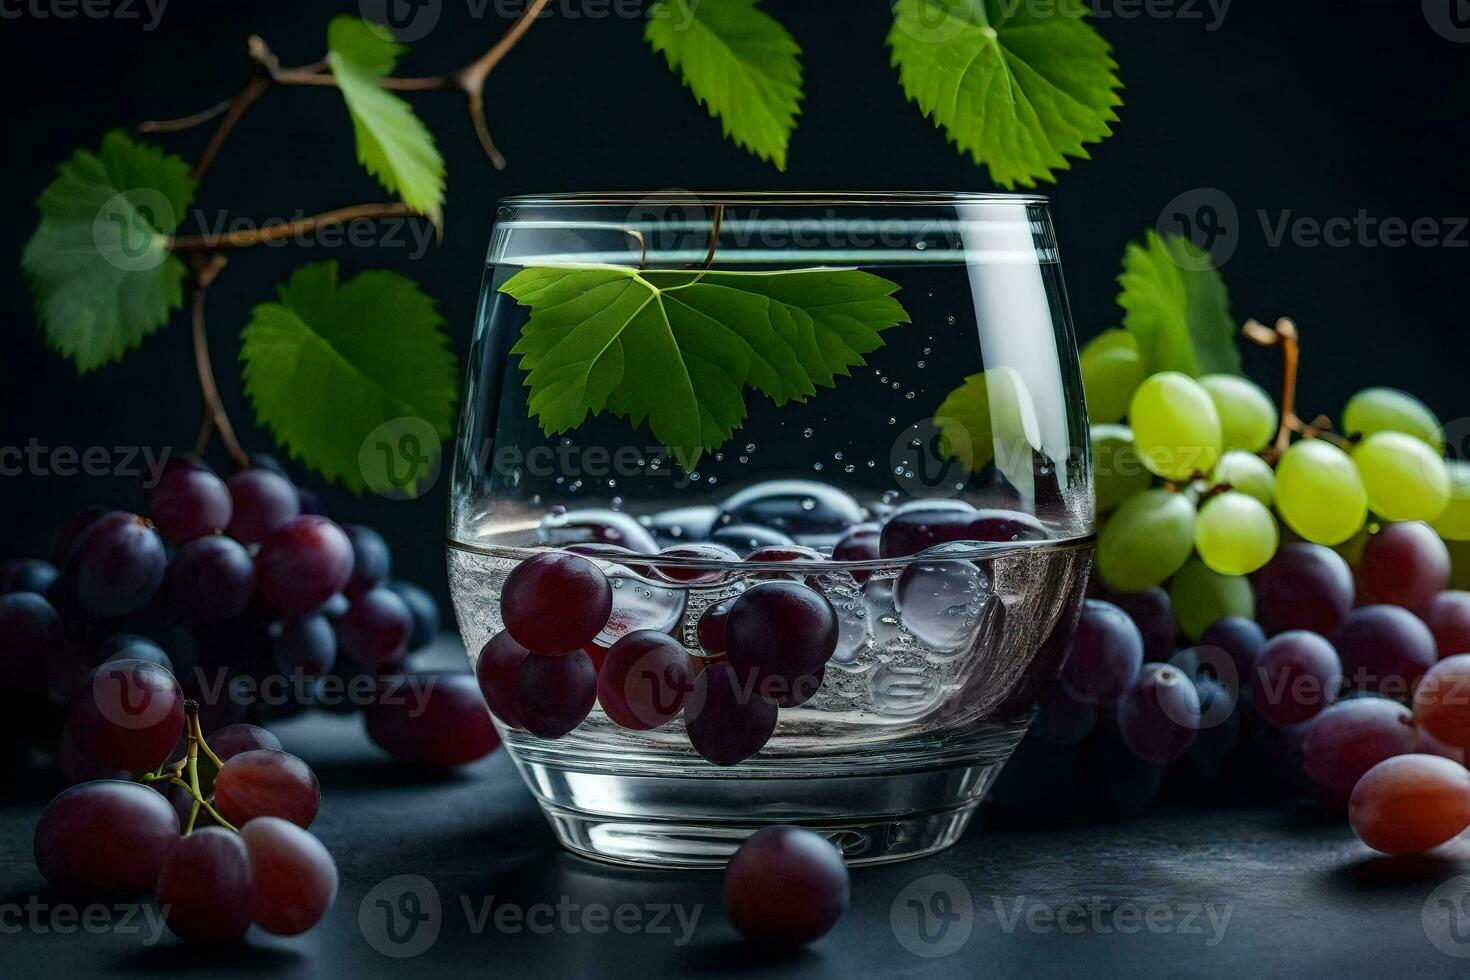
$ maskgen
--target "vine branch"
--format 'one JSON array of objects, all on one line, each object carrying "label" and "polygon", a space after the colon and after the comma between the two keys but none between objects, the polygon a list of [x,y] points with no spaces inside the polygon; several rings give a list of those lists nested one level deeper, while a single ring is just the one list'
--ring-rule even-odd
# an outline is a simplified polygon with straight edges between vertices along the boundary
[{"label": "vine branch", "polygon": [[167,245],[173,252],[213,252],[218,250],[243,248],[285,240],[356,220],[379,219],[395,217],[411,217],[417,214],[412,208],[400,202],[355,205],[333,210],[291,222],[216,235],[190,235],[172,236]]},{"label": "vine branch", "polygon": [[214,254],[208,257],[197,255],[191,257],[190,267],[193,284],[191,300],[192,335],[196,372],[205,406],[227,451],[236,464],[243,468],[250,466],[250,460],[238,441],[220,396],[211,365],[205,326],[206,301],[209,287],[227,262],[223,255]]}]

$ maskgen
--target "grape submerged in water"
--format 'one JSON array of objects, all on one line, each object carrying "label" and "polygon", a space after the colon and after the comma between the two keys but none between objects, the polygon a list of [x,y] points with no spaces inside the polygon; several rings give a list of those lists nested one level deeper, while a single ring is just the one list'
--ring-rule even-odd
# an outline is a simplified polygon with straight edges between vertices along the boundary
[{"label": "grape submerged in water", "polygon": [[770,826],[754,833],[738,848],[725,870],[724,903],[732,924],[749,942],[786,949],[811,942],[830,932],[849,904],[850,877],[841,853],[830,841],[812,831],[790,826]]},{"label": "grape submerged in water", "polygon": [[516,705],[515,692],[516,679],[523,662],[531,653],[516,641],[507,631],[501,631],[490,638],[482,649],[476,662],[476,677],[483,696],[493,715],[508,727],[525,729]]},{"label": "grape submerged in water", "polygon": [[671,720],[681,711],[692,688],[694,667],[685,648],[667,634],[644,630],[631,633],[616,642],[607,653],[598,676],[597,689],[598,702],[613,722],[623,728],[642,731],[659,727]]},{"label": "grape submerged in water", "polygon": [[518,726],[541,738],[558,739],[575,729],[589,714],[597,698],[598,673],[588,654],[581,650],[574,650],[564,656],[546,656],[532,652],[522,659],[515,673],[513,685],[514,713]]},{"label": "grape submerged in water", "polygon": [[725,766],[736,765],[758,752],[774,733],[778,715],[778,707],[759,693],[759,679],[749,674],[739,675],[729,663],[713,663],[697,675],[685,711],[686,730],[691,744],[699,755],[714,765]]},{"label": "grape submerged in water", "polygon": [[727,651],[731,667],[742,676],[773,677],[791,681],[799,676],[813,674],[825,664],[836,648],[839,632],[836,614],[826,596],[795,582],[762,582],[745,591],[732,604],[725,632]]},{"label": "grape submerged in water", "polygon": [[588,558],[563,552],[544,552],[519,563],[506,579],[501,597],[501,614],[507,630],[524,647],[544,657],[565,655],[592,642],[607,622],[613,606],[613,590],[601,569]]}]

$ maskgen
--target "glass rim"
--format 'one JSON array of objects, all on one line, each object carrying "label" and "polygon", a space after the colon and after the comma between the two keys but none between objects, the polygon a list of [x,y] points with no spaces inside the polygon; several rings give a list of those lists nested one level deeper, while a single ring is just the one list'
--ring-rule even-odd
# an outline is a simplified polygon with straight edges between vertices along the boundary
[{"label": "glass rim", "polygon": [[1045,194],[965,191],[698,191],[666,189],[654,191],[583,191],[512,195],[499,198],[496,206],[511,207],[606,206],[628,207],[643,204],[690,204],[733,207],[765,206],[772,207],[863,207],[867,206],[906,207],[1050,205],[1050,198]]}]

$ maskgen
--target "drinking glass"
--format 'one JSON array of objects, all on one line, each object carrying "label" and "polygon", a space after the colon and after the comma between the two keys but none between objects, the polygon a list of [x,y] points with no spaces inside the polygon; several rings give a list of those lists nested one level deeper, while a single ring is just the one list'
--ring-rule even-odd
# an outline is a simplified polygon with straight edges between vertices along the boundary
[{"label": "drinking glass", "polygon": [[[915,858],[954,843],[1027,727],[1039,693],[1056,675],[1072,637],[1090,564],[1095,526],[1087,424],[1074,335],[1048,203],[1044,197],[973,193],[708,194],[672,191],[513,197],[500,203],[491,239],[456,446],[447,540],[455,613],[473,664],[489,643],[512,652],[480,671],[504,744],[564,846],[590,857],[642,866],[720,866],[750,833],[770,824],[799,824],[828,836],[854,865]],[[591,676],[601,688],[598,704],[565,735],[546,718],[585,711]],[[629,720],[626,702],[640,678],[648,718]],[[659,650],[659,670],[626,669],[633,652]],[[578,587],[561,588],[555,575],[576,573]]]}]

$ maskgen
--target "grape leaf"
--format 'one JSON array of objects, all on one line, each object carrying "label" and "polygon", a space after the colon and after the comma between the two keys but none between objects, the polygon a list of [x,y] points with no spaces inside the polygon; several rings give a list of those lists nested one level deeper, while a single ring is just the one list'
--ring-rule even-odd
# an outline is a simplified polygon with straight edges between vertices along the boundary
[{"label": "grape leaf", "polygon": [[1127,415],[1133,393],[1146,377],[1148,372],[1140,352],[1137,338],[1125,330],[1114,328],[1103,332],[1083,347],[1080,356],[1080,365],[1090,424],[1106,424],[1119,422]]},{"label": "grape leaf", "polygon": [[521,355],[531,410],[548,436],[571,430],[590,415],[606,411],[648,428],[687,470],[693,470],[703,452],[719,447],[747,417],[743,389],[751,387],[780,404],[804,400],[864,363],[863,356],[882,346],[881,332],[910,318],[893,294],[897,284],[860,270],[808,270],[750,273],[639,271],[621,267],[565,267],[526,268],[500,287],[532,312],[512,352]]},{"label": "grape leaf", "polygon": [[670,69],[678,72],[710,115],[721,118],[725,137],[784,171],[786,167],[789,141],[799,115],[803,81],[800,47],[784,27],[757,7],[758,0],[659,0],[650,10],[644,38],[656,52],[664,53]]},{"label": "grape leaf", "polygon": [[1161,236],[1150,228],[1143,243],[1129,243],[1118,280],[1121,290],[1117,302],[1125,311],[1124,328],[1136,338],[1147,372],[1178,371],[1194,376],[1212,373],[1240,373],[1241,365],[1236,341],[1237,325],[1230,312],[1227,291],[1219,271],[1209,264],[1208,255],[1178,233]]},{"label": "grape leaf", "polygon": [[437,224],[441,223],[445,181],[445,165],[431,134],[406,101],[380,87],[378,79],[391,73],[406,48],[392,40],[385,29],[350,16],[337,16],[328,26],[328,61],[354,124],[358,160],[390,192],[398,193],[405,203]]},{"label": "grape leaf", "polygon": [[934,421],[940,432],[940,448],[945,455],[958,461],[970,473],[978,472],[995,459],[1001,472],[1018,485],[1032,478],[1032,450],[1042,447],[1040,427],[1032,399],[1020,373],[1010,367],[996,367],[970,376],[946,397],[934,414]]},{"label": "grape leaf", "polygon": [[[329,480],[339,480],[355,493],[374,485],[359,459],[366,439],[383,424],[407,418],[442,441],[451,435],[458,374],[456,362],[432,299],[410,280],[391,271],[366,271],[339,285],[337,263],[325,262],[302,266],[279,291],[279,301],[257,305],[243,334],[241,356],[245,386],[261,425],[271,428],[278,442]],[[437,443],[422,448],[437,457]],[[419,472],[426,477],[436,471],[426,466]]]},{"label": "grape leaf", "polygon": [[1084,0],[1063,0],[1041,5],[1005,0],[897,0],[888,41],[906,95],[942,128],[957,148],[988,168],[993,181],[1005,187],[1034,187],[1038,180],[1055,181],[1054,171],[1071,169],[1068,157],[1090,159],[1083,144],[1099,142],[1111,134],[1121,85],[1109,45],[1085,19],[1089,11]]},{"label": "grape leaf", "polygon": [[172,311],[181,306],[185,264],[168,250],[169,235],[178,227],[193,199],[195,186],[186,162],[155,147],[136,142],[120,130],[107,133],[97,154],[81,149],[58,168],[58,175],[38,198],[41,221],[22,252],[21,266],[31,286],[38,318],[52,347],[73,360],[81,375],[119,358],[166,322]]}]

